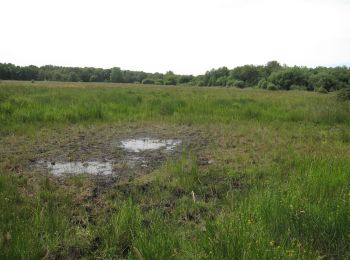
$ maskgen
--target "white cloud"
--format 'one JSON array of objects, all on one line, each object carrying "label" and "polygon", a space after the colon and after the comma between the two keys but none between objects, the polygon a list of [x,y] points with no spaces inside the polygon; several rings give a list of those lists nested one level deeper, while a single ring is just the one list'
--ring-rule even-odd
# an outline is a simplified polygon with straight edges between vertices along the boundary
[{"label": "white cloud", "polygon": [[119,66],[124,69],[141,70],[153,72],[172,70],[178,73],[189,73],[198,74],[214,67],[225,66],[232,67],[244,64],[263,64],[270,60],[276,59],[283,63],[309,66],[350,64],[350,3],[346,0],[191,0],[84,0],[35,0],[31,1],[21,0],[0,0],[0,11],[1,36],[0,45],[0,62],[10,62],[21,65],[33,64],[38,65],[50,64],[70,66],[83,66],[108,67]]}]

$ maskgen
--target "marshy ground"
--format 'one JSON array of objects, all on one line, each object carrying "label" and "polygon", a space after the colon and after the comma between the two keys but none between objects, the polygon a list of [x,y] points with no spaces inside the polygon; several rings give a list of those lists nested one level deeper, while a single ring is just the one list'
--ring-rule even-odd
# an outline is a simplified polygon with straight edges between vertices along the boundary
[{"label": "marshy ground", "polygon": [[[31,83],[2,81],[0,88],[0,258],[69,258],[194,259],[248,259],[283,258],[306,259],[314,258],[339,259],[350,257],[350,103],[337,101],[335,95],[300,91],[278,92],[216,88],[139,86],[135,85],[64,83]],[[141,140],[147,141],[158,149],[147,149]],[[75,174],[83,169],[86,174]],[[126,145],[135,144],[135,150]]]}]

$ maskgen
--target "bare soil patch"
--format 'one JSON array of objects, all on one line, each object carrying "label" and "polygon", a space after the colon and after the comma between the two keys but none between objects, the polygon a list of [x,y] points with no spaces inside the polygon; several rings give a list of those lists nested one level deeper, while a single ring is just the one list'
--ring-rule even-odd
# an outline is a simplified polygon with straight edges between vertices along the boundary
[{"label": "bare soil patch", "polygon": [[158,125],[125,125],[115,124],[113,125],[75,126],[53,129],[44,129],[31,136],[14,137],[8,136],[0,141],[2,147],[0,155],[8,170],[19,173],[47,175],[51,178],[63,179],[67,176],[84,173],[99,183],[112,182],[122,178],[133,178],[151,172],[169,160],[178,158],[183,152],[198,151],[206,142],[199,131],[186,126]]}]

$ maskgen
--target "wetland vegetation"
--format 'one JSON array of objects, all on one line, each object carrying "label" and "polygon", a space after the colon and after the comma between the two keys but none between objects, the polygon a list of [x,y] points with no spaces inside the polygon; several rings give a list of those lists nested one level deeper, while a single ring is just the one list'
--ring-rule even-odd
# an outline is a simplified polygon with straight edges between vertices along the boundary
[{"label": "wetland vegetation", "polygon": [[[0,258],[49,259],[62,258],[111,259],[119,258],[138,259],[326,259],[350,259],[350,101],[339,100],[336,93],[324,94],[312,91],[265,91],[260,89],[181,86],[171,87],[135,84],[46,82],[2,81],[0,87]],[[44,161],[55,165],[61,163],[76,163],[88,167],[88,162],[112,162],[113,175],[93,176],[87,174],[55,176],[46,168],[37,165]],[[172,152],[159,150],[161,146],[154,150],[131,151],[119,146],[123,141],[137,139],[180,140]],[[129,160],[134,160],[136,166],[129,166]]]},{"label": "wetland vegetation", "polygon": [[17,66],[13,64],[0,63],[0,79],[7,80],[51,81],[76,82],[101,82],[124,83],[139,83],[149,85],[176,85],[236,87],[240,88],[255,87],[262,89],[275,90],[299,90],[318,91],[324,93],[330,92],[346,88],[350,88],[350,69],[347,67],[322,67],[310,68],[297,66],[291,67],[283,65],[276,61],[271,61],[264,65],[248,65],[240,66],[230,69],[223,67],[211,70],[202,75],[177,75],[171,71],[164,73],[148,73],[141,71],[137,71],[123,70],[118,67],[107,69],[87,67],[82,68],[76,67],[63,67],[50,65],[38,67],[32,65],[28,66]]}]

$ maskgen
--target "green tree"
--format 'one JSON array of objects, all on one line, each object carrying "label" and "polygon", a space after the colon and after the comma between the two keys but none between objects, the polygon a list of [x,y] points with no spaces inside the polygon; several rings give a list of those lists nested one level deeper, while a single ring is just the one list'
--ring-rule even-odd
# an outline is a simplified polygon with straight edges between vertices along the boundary
[{"label": "green tree", "polygon": [[280,89],[289,90],[292,85],[295,85],[308,87],[310,86],[309,81],[309,75],[307,69],[295,67],[291,68],[285,68],[281,70],[274,72],[269,76],[268,81],[279,87]]},{"label": "green tree", "polygon": [[76,75],[78,74],[74,72],[70,72],[68,76],[68,81],[71,82],[78,82],[80,80],[78,75]]},{"label": "green tree", "polygon": [[246,66],[237,67],[230,72],[230,78],[233,79],[240,80],[244,82],[246,86],[253,86],[257,84],[261,78],[262,77],[260,68],[256,67],[258,66],[248,65],[244,65]]},{"label": "green tree", "polygon": [[120,68],[116,67],[115,67],[111,69],[110,80],[110,81],[115,83],[119,83],[123,82],[123,74]]},{"label": "green tree", "polygon": [[265,69],[265,76],[266,78],[272,74],[272,73],[281,69],[282,69],[282,67],[278,61],[270,61],[266,64]]},{"label": "green tree", "polygon": [[315,74],[317,75],[312,75],[310,79],[315,89],[325,88],[328,92],[333,90],[337,90],[342,88],[344,84],[337,79],[334,75],[329,72],[325,71],[322,71],[322,72]]}]

